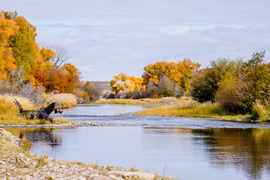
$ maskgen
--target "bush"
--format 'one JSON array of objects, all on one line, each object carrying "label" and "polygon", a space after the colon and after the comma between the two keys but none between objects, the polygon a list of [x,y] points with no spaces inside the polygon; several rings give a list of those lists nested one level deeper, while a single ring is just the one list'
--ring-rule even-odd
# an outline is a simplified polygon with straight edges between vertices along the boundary
[{"label": "bush", "polygon": [[236,114],[240,113],[244,114],[247,112],[251,112],[252,106],[252,102],[249,97],[248,88],[244,82],[231,76],[229,76],[223,80],[220,84],[217,92],[215,98],[216,96],[216,102],[218,102],[224,109],[229,114]]},{"label": "bush", "polygon": [[270,112],[268,111],[267,110],[263,105],[258,102],[256,102],[254,106],[253,106],[251,119],[254,120],[270,120]]},{"label": "bush", "polygon": [[162,95],[165,97],[174,97],[175,95],[174,91],[169,90],[165,89],[167,90],[164,90]]},{"label": "bush", "polygon": [[82,87],[82,91],[83,90],[87,93],[89,97],[89,101],[95,101],[99,99],[103,91],[103,89],[97,84],[92,83],[88,82],[86,82],[86,84]]}]

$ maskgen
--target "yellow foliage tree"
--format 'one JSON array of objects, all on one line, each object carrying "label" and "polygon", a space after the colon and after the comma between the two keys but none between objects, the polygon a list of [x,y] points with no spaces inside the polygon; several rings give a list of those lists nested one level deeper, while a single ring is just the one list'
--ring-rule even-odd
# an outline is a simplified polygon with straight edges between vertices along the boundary
[{"label": "yellow foliage tree", "polygon": [[190,89],[190,83],[192,78],[192,74],[201,66],[197,63],[193,63],[190,59],[185,59],[182,61],[177,62],[179,63],[169,62],[157,62],[154,64],[152,64],[145,66],[144,71],[145,71],[143,75],[142,74],[143,79],[143,83],[146,87],[148,85],[149,81],[152,81],[157,86],[160,80],[163,76],[164,76],[168,77],[172,82],[179,86],[180,89],[185,92]]},{"label": "yellow foliage tree", "polygon": [[111,90],[115,92],[116,94],[120,91],[124,91],[127,90],[131,91],[145,89],[145,86],[142,85],[143,79],[141,78],[136,77],[132,76],[127,76],[126,74],[122,73],[119,74],[114,76],[110,83],[111,85]]}]

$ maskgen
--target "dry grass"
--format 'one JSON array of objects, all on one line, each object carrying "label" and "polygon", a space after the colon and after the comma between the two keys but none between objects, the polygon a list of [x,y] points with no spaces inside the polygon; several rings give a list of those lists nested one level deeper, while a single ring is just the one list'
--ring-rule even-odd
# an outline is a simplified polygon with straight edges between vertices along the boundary
[{"label": "dry grass", "polygon": [[211,118],[228,119],[235,119],[247,117],[249,115],[227,115],[225,111],[221,106],[217,104],[205,103],[200,103],[190,99],[181,99],[176,103],[172,105],[168,105],[142,111],[134,113],[140,115],[149,115],[170,116],[175,116],[194,117],[207,117]]},{"label": "dry grass", "polygon": [[61,108],[62,107],[73,107],[77,105],[77,101],[75,95],[71,94],[63,93],[59,94],[43,94],[42,96],[45,100],[45,102],[43,106],[47,106],[49,104],[54,102],[58,102]]},{"label": "dry grass", "polygon": [[[14,103],[14,99],[16,99],[20,102],[24,109],[34,110],[40,108],[26,98],[21,97],[17,96],[5,95],[0,95],[0,124],[5,125],[28,125],[47,124],[51,124],[49,121],[36,119],[29,120],[24,117],[17,115],[19,114],[19,110],[18,109]],[[62,119],[58,118],[60,119],[56,119],[56,124],[60,124],[68,122],[69,120]]]},{"label": "dry grass", "polygon": [[153,99],[149,98],[139,99],[111,99],[99,100],[94,103],[95,104],[121,104],[138,105],[161,104],[161,105],[168,104],[165,102],[168,102],[175,103],[179,101],[179,99],[171,97],[167,97],[165,98]]},{"label": "dry grass", "polygon": [[14,103],[14,99],[17,99],[22,105],[25,109],[36,109],[35,105],[30,101],[26,98],[21,97],[17,96],[4,95],[0,95],[0,124],[17,124],[23,122],[21,121],[25,121],[25,117],[24,119],[23,117],[16,115],[20,112]]}]

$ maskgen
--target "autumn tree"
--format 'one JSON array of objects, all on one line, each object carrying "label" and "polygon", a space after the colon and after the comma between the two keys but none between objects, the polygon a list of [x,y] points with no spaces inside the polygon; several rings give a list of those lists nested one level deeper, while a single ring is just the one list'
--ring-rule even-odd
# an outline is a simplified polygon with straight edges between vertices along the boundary
[{"label": "autumn tree", "polygon": [[40,51],[40,53],[42,60],[41,65],[40,63],[38,69],[47,70],[51,69],[53,65],[52,63],[55,59],[56,58],[56,54],[53,50],[44,48],[43,47]]},{"label": "autumn tree", "polygon": [[11,18],[6,18],[5,15],[4,11],[0,12],[0,79],[5,79],[8,77],[8,73],[15,70],[16,69],[15,60],[14,55],[13,57],[12,48],[10,47],[10,43],[9,39],[11,35],[12,36],[17,32],[19,28],[12,18],[12,16],[9,17]]},{"label": "autumn tree", "polygon": [[38,46],[35,41],[36,35],[37,35],[36,31],[36,27],[35,27],[28,22],[24,17],[20,16],[17,16],[15,20],[16,24],[19,26],[19,30],[13,35],[9,38],[10,42],[11,42],[10,46],[11,46],[14,57],[16,61],[16,66],[19,67],[23,67],[24,69],[24,74],[29,80],[33,80],[30,74],[30,72],[34,67],[36,64],[36,57],[38,54]]},{"label": "autumn tree", "polygon": [[111,86],[111,90],[115,92],[115,94],[120,96],[119,92],[124,92],[125,90],[125,93],[130,92],[139,91],[146,88],[142,83],[143,83],[143,79],[141,78],[136,77],[132,76],[127,76],[126,74],[122,73],[119,74],[114,76],[112,80],[110,82]]},{"label": "autumn tree", "polygon": [[193,63],[190,59],[185,59],[182,61],[177,62],[179,63],[169,62],[156,62],[155,64],[151,64],[144,67],[144,74],[142,75],[143,79],[143,84],[147,86],[150,81],[152,81],[156,86],[160,82],[161,78],[165,76],[168,77],[174,86],[178,86],[179,88],[183,93],[188,91],[190,87],[190,83],[192,78],[193,73],[201,66],[197,63]]}]

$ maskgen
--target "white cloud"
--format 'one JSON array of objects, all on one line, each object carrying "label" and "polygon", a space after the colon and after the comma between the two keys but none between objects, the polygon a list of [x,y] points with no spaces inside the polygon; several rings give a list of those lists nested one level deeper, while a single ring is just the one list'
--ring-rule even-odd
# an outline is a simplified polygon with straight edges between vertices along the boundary
[{"label": "white cloud", "polygon": [[262,0],[255,1],[249,0],[208,0],[207,2],[199,0],[165,0],[117,0],[113,1],[105,0],[81,0],[73,1],[55,0],[37,1],[31,0],[17,1],[13,0],[7,1],[0,0],[2,10],[17,11],[34,25],[37,26],[38,34],[37,41],[52,44],[58,44],[68,49],[72,57],[71,62],[82,71],[83,80],[109,80],[113,75],[123,72],[131,75],[140,76],[143,72],[143,66],[158,61],[178,61],[185,57],[199,62],[205,66],[212,60],[222,57],[235,59],[241,57],[245,59],[249,58],[254,51],[267,50],[268,54],[270,50],[270,31],[269,12],[270,1]]}]

